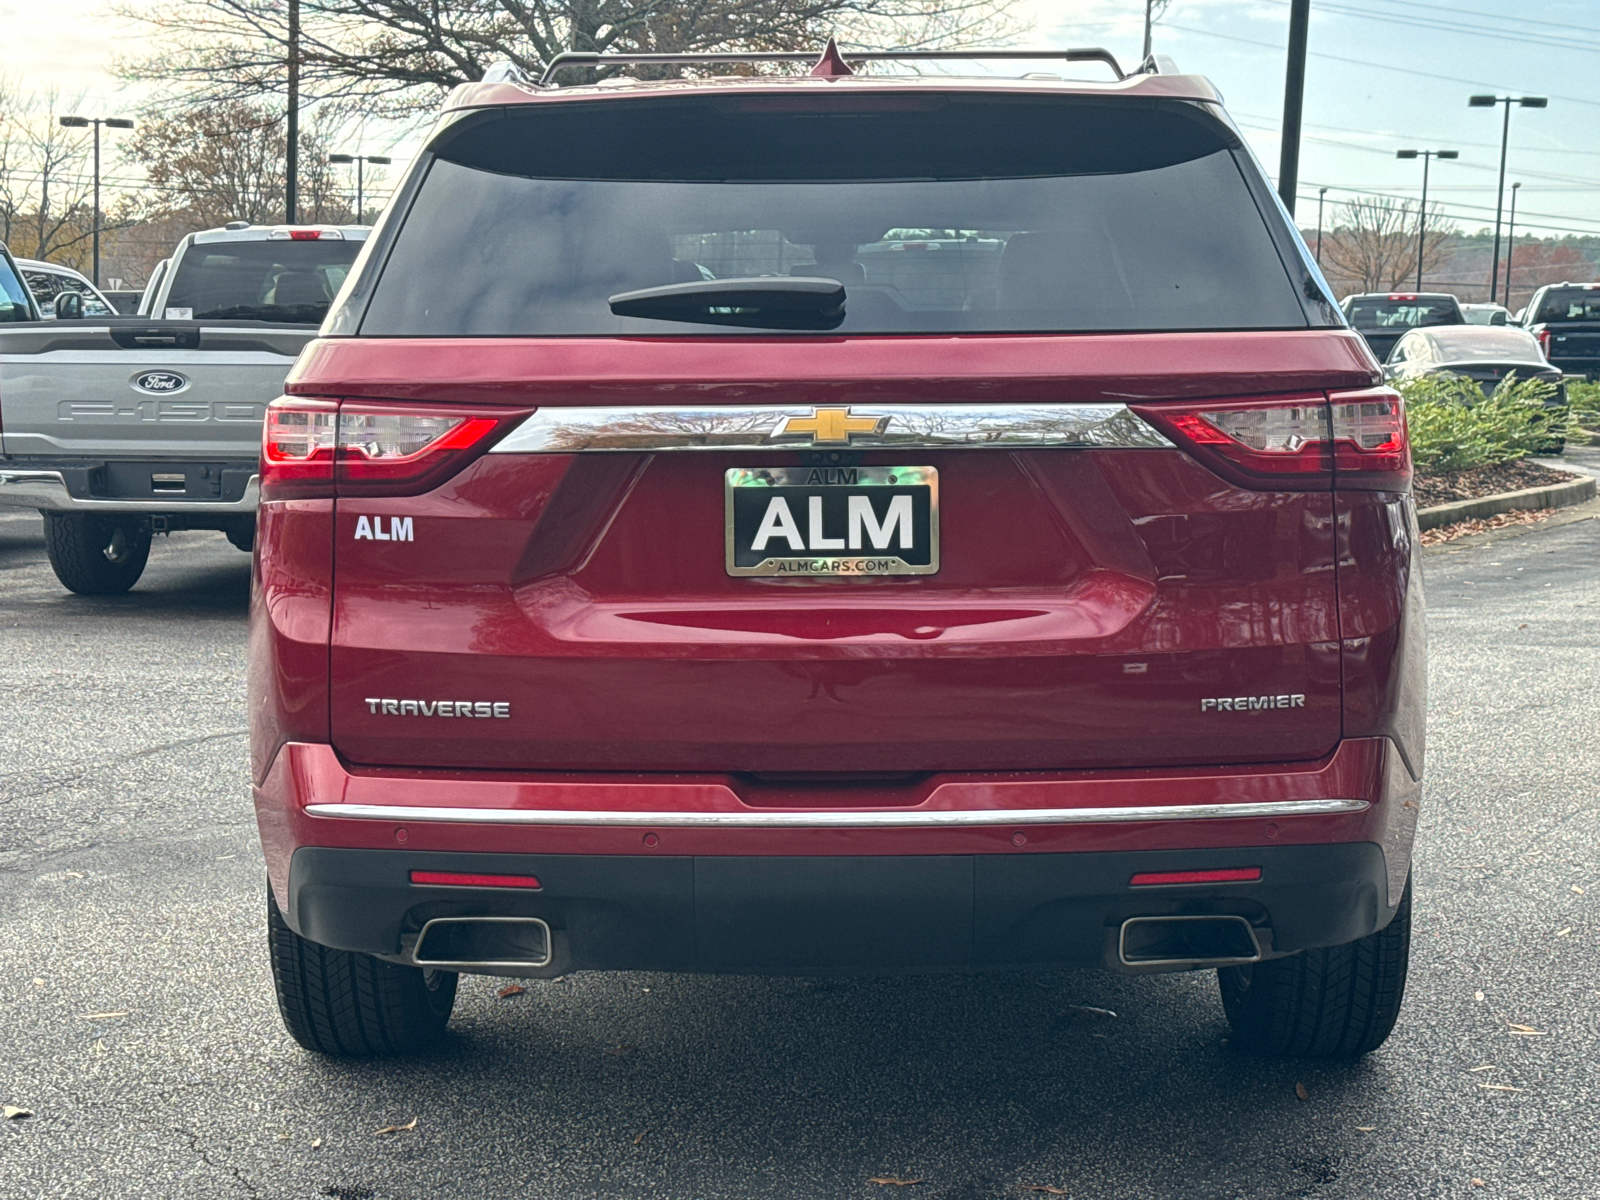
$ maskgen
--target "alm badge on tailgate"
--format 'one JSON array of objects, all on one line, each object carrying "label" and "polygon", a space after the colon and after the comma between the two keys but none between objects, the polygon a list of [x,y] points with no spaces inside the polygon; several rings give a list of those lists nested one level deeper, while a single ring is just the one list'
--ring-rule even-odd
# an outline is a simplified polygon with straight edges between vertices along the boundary
[{"label": "alm badge on tailgate", "polygon": [[733,576],[800,577],[934,574],[939,570],[938,471],[931,466],[820,466],[792,468],[730,468],[726,473],[726,571]]}]

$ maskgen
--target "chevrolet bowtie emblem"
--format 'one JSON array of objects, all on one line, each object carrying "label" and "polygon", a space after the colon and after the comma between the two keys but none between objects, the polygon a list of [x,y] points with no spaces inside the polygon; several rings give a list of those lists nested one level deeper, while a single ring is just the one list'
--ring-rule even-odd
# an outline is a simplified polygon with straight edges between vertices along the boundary
[{"label": "chevrolet bowtie emblem", "polygon": [[882,434],[891,418],[887,416],[874,417],[852,416],[849,407],[821,407],[813,409],[811,415],[803,417],[786,416],[771,436],[774,439],[809,436],[814,444],[848,444],[854,434]]}]

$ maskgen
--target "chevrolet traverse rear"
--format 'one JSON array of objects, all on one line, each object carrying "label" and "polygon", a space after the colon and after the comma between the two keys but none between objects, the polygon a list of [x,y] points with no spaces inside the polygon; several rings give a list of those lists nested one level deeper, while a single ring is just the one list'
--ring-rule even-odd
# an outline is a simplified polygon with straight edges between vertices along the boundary
[{"label": "chevrolet traverse rear", "polygon": [[1127,973],[1216,968],[1237,1044],[1276,1054],[1352,1056],[1380,1045],[1398,1014],[1409,946],[1409,862],[1422,772],[1423,631],[1405,415],[1360,337],[1349,329],[1264,177],[1203,78],[1149,72],[1108,83],[850,74],[827,55],[812,75],[554,87],[502,81],[459,89],[266,420],[252,623],[251,705],[255,796],[268,866],[270,945],[283,1019],[301,1045],[330,1055],[411,1051],[441,1036],[460,972],[540,978],[588,968],[816,975],[1102,965]]}]

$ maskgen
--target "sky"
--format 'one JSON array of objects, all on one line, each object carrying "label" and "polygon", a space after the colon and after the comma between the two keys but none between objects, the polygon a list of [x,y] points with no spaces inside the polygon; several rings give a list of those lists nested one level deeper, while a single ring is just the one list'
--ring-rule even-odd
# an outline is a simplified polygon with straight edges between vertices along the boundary
[{"label": "sky", "polygon": [[[1433,164],[1428,195],[1467,232],[1494,222],[1501,112],[1466,107],[1470,93],[1549,96],[1548,109],[1513,109],[1506,183],[1520,181],[1517,228],[1551,236],[1600,230],[1600,0],[1522,0],[1513,7],[1491,0],[1313,0],[1297,214],[1303,227],[1314,225],[1318,190],[1326,186],[1329,224],[1338,204],[1364,192],[1415,198],[1421,189],[1421,162],[1395,160],[1395,149],[1456,149],[1461,160]],[[1155,51],[1173,57],[1181,70],[1210,76],[1270,174],[1278,169],[1289,0],[1173,0],[1155,29]],[[125,88],[108,71],[116,53],[139,53],[139,31],[116,18],[103,0],[52,6],[36,0],[0,0],[0,71],[31,91],[56,86],[64,96],[79,96],[84,115],[127,115],[149,99],[149,92]],[[1141,50],[1144,0],[1015,0],[1014,13],[1032,28],[1017,45],[1108,47],[1130,68]],[[416,133],[376,127],[365,130],[363,150],[403,158],[416,147]]]}]

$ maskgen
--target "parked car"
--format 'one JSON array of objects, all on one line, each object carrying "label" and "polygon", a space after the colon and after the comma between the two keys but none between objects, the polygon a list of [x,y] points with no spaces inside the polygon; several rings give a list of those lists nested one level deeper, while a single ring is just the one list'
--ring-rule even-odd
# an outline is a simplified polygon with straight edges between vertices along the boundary
[{"label": "parked car", "polygon": [[17,265],[36,300],[42,317],[46,319],[54,318],[56,299],[63,292],[74,292],[81,296],[82,313],[84,317],[101,317],[116,314],[115,306],[82,274],[70,268],[38,260],[18,259]]},{"label": "parked car", "polygon": [[203,231],[185,236],[148,294],[145,316],[92,315],[77,297],[58,292],[57,319],[44,326],[0,328],[0,504],[41,510],[50,562],[61,584],[80,594],[116,594],[130,589],[145,569],[154,533],[178,530],[219,530],[246,552],[253,546],[261,421],[301,348],[310,341],[368,234],[366,227],[264,226]]},{"label": "parked car", "polygon": [[[1398,1016],[1409,950],[1411,853],[1424,761],[1424,621],[1405,415],[1205,78],[1149,72],[1116,82],[850,73],[830,50],[810,76],[526,86],[504,67],[456,91],[323,326],[266,414],[251,621],[250,706],[254,793],[268,876],[271,961],[284,1024],[304,1047],[333,1056],[390,1053],[428,1045],[445,1030],[460,972],[543,979],[586,968],[814,975],[1103,965],[1130,974],[1215,967],[1237,1046],[1286,1055],[1355,1056],[1382,1043]],[[891,271],[889,259],[967,254],[995,272]]]},{"label": "parked car", "polygon": [[1419,327],[1466,324],[1466,317],[1457,298],[1448,293],[1390,293],[1386,294],[1357,294],[1345,298],[1342,307],[1350,323],[1365,339],[1380,362],[1385,361],[1393,347],[1408,330]]},{"label": "parked car", "polygon": [[4,243],[0,243],[0,325],[22,322],[29,322],[41,319],[34,297],[24,282],[16,261],[11,255]]},{"label": "parked car", "polygon": [[1536,291],[1523,313],[1522,323],[1536,338],[1549,361],[1564,372],[1583,375],[1592,380],[1600,377],[1600,282],[1551,284]]},{"label": "parked car", "polygon": [[143,294],[142,289],[108,289],[102,291],[102,295],[113,305],[117,313],[121,315],[137,315],[139,304]]},{"label": "parked car", "polygon": [[1461,308],[1467,323],[1476,325],[1503,326],[1511,323],[1511,314],[1504,306],[1492,303],[1462,303]]},{"label": "parked car", "polygon": [[1492,393],[1507,376],[1537,379],[1553,384],[1557,390],[1552,403],[1566,404],[1564,374],[1546,359],[1537,340],[1525,330],[1514,328],[1488,328],[1477,326],[1411,330],[1398,342],[1385,367],[1387,378],[1397,381],[1442,374],[1463,376],[1479,383],[1486,395]]}]

